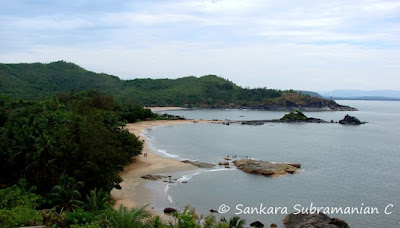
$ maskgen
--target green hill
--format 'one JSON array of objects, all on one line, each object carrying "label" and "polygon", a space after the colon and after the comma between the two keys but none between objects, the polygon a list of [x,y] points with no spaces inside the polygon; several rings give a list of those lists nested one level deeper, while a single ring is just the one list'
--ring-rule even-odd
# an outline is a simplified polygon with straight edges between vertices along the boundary
[{"label": "green hill", "polygon": [[353,110],[352,108],[341,106],[330,100],[299,94],[294,91],[282,91],[273,89],[259,88],[253,89],[243,88],[230,81],[214,75],[209,75],[197,78],[192,76],[175,79],[144,79],[122,80],[115,76],[88,71],[72,63],[60,61],[47,64],[38,63],[28,64],[0,64],[0,93],[19,99],[38,99],[50,96],[62,92],[76,92],[93,89],[112,94],[120,101],[148,106],[182,106],[216,108],[255,108],[273,110],[301,109],[306,110]]}]

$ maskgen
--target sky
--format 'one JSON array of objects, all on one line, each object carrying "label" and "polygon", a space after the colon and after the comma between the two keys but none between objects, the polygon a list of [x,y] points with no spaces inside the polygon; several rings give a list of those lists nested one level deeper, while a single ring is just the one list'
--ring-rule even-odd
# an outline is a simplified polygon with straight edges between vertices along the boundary
[{"label": "sky", "polygon": [[47,63],[62,60],[75,63],[89,70],[115,75],[123,79],[144,78],[176,78],[186,76],[218,75],[245,87],[259,87],[321,91],[337,89],[359,89],[363,90],[390,89],[400,90],[400,1],[378,0],[273,0],[145,0],[141,1],[115,0],[14,0],[10,1],[0,0],[0,63],[39,62]]}]

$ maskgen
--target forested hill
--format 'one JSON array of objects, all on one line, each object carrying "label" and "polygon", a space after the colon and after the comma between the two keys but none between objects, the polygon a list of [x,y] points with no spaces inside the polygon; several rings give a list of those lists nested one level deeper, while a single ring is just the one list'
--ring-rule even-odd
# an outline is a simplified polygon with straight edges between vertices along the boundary
[{"label": "forested hill", "polygon": [[144,79],[122,80],[115,76],[88,71],[72,63],[60,61],[47,64],[38,63],[28,64],[0,64],[0,94],[20,99],[35,99],[47,97],[62,92],[76,92],[93,89],[112,94],[120,101],[148,106],[182,106],[216,108],[255,108],[273,110],[287,110],[291,109],[314,110],[354,110],[350,107],[338,105],[333,101],[299,94],[294,91],[284,91],[262,88],[250,89],[241,87],[230,81],[214,75],[209,75],[197,78],[192,76],[175,79]]}]

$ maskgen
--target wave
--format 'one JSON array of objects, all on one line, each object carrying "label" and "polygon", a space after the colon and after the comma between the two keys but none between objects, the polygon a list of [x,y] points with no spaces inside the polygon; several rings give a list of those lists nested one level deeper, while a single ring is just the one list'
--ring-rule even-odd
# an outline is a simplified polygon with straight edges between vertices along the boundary
[{"label": "wave", "polygon": [[166,150],[159,149],[155,150],[159,153],[160,153],[168,157],[174,158],[178,158],[180,156],[172,154],[171,154],[166,151]]},{"label": "wave", "polygon": [[167,193],[169,192],[170,186],[176,186],[179,184],[185,183],[190,180],[195,176],[197,176],[206,173],[214,172],[227,171],[232,171],[237,169],[235,169],[217,168],[215,169],[207,170],[203,170],[203,169],[191,174],[183,175],[182,177],[178,178],[176,183],[171,183],[166,185],[164,192],[166,193],[168,200],[170,203],[175,205],[176,206],[171,195]]},{"label": "wave", "polygon": [[[173,154],[167,152],[169,151],[162,149],[158,149],[154,144],[155,138],[149,135],[150,132],[152,128],[148,128],[148,129],[143,130],[141,134],[140,135],[145,138],[148,144],[150,149],[153,151],[163,155],[167,157],[173,158],[177,158],[180,156]],[[155,126],[158,127],[160,126]],[[153,128],[155,128],[154,126]]]}]

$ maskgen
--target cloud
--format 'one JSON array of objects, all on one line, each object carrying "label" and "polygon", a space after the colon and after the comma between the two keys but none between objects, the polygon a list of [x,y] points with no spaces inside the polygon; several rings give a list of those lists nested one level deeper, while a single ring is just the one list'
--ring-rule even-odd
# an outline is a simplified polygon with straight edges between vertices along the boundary
[{"label": "cloud", "polygon": [[43,61],[47,62],[63,59],[80,64],[92,70],[115,74],[125,78],[142,76],[147,77],[176,77],[188,75],[218,74],[247,86],[264,86],[280,88],[308,89],[323,90],[329,88],[385,88],[400,89],[398,77],[400,70],[396,61],[400,56],[400,5],[398,1],[380,0],[352,1],[337,0],[329,1],[305,0],[298,3],[288,0],[277,1],[265,0],[242,1],[236,0],[214,0],[118,1],[102,0],[95,3],[85,0],[57,1],[43,0],[37,1],[17,0],[2,3],[0,10],[0,62],[32,62]]}]

